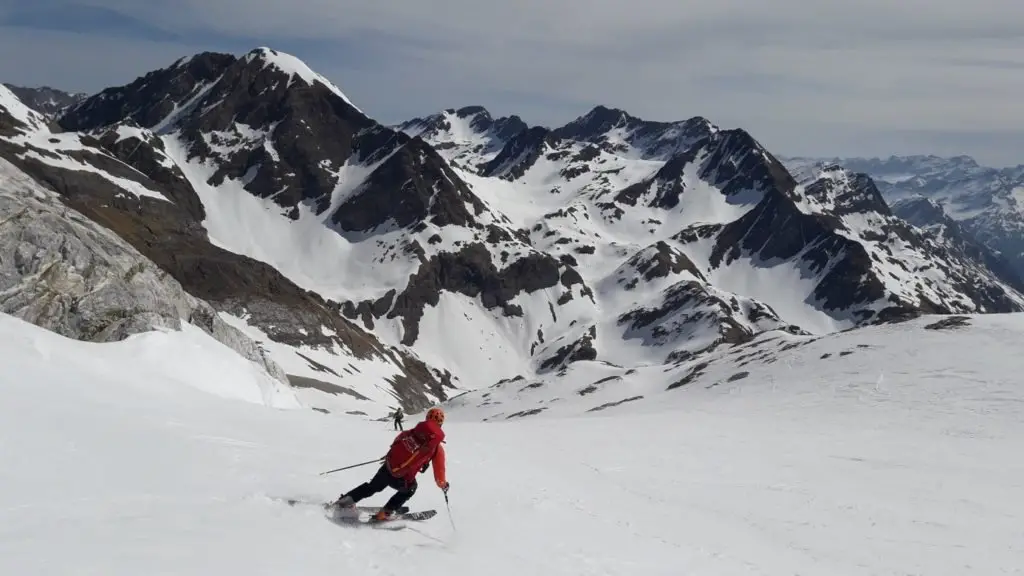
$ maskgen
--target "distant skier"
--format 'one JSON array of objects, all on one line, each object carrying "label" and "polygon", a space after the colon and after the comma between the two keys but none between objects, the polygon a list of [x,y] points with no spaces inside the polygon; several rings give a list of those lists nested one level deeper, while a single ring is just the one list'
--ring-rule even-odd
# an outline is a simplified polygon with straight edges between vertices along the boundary
[{"label": "distant skier", "polygon": [[377,521],[389,520],[417,491],[416,474],[425,472],[432,463],[434,467],[433,474],[437,486],[447,494],[450,485],[446,480],[446,457],[442,443],[445,437],[442,427],[445,417],[443,409],[435,407],[427,411],[424,420],[408,431],[401,431],[392,443],[383,463],[371,480],[360,485],[339,497],[335,504],[342,509],[354,507],[356,503],[389,487],[398,490],[373,518]]},{"label": "distant skier", "polygon": [[393,415],[394,423],[394,430],[404,431],[404,428],[402,424],[404,416],[401,407],[398,407],[395,411]]}]

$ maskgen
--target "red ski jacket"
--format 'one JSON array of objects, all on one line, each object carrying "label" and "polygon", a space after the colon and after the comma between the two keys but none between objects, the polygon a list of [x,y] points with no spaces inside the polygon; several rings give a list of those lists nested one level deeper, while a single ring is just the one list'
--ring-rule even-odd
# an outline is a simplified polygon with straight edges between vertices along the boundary
[{"label": "red ski jacket", "polygon": [[428,420],[419,423],[413,428],[400,433],[394,440],[386,457],[386,463],[391,474],[397,478],[402,478],[409,482],[415,481],[415,477],[429,461],[433,466],[433,473],[435,481],[440,488],[447,484],[445,470],[445,453],[441,443],[445,437],[443,430],[436,422]]}]

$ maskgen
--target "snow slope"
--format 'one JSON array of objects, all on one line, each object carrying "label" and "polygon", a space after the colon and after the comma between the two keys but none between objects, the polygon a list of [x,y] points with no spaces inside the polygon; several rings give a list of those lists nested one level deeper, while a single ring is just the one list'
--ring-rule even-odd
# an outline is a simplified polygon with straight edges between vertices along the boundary
[{"label": "snow slope", "polygon": [[[1016,377],[1024,367],[1015,347],[1024,329],[1020,316],[973,317],[967,329],[924,331],[920,322],[871,328],[821,338],[754,369],[752,378],[708,388],[710,381],[585,416],[480,423],[456,408],[447,423],[451,517],[427,474],[411,506],[439,509],[437,518],[396,533],[332,525],[315,505],[288,507],[279,498],[328,499],[368,478],[370,467],[319,477],[318,472],[375,458],[393,437],[387,424],[267,407],[210,394],[189,384],[220,355],[208,347],[180,350],[188,335],[141,337],[124,344],[82,345],[5,316],[0,318],[0,451],[5,471],[0,477],[0,574],[223,574],[382,575],[643,574],[784,575],[1011,574],[1024,566],[1024,467],[1017,458],[1024,435],[1024,394]],[[234,365],[219,374],[242,390],[248,374]],[[172,353],[191,360],[155,367],[144,360]],[[854,351],[853,356],[819,359],[823,352]]]}]

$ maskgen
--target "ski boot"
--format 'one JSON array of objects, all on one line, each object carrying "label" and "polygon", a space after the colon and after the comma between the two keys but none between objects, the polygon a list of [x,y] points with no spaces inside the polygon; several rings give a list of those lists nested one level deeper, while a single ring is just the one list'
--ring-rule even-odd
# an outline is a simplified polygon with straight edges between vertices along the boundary
[{"label": "ski boot", "polygon": [[355,518],[359,516],[359,511],[357,510],[355,501],[349,495],[342,495],[338,500],[331,504],[331,508],[334,516],[337,518]]},{"label": "ski boot", "polygon": [[396,513],[385,508],[382,508],[372,516],[370,521],[373,523],[377,523],[386,522],[392,520]]}]

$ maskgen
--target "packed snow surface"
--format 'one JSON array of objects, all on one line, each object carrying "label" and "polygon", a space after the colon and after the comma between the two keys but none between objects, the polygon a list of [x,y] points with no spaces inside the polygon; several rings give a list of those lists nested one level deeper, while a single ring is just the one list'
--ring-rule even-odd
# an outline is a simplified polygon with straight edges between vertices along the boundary
[{"label": "packed snow surface", "polygon": [[[333,524],[316,505],[289,507],[280,498],[328,499],[370,477],[372,466],[323,476],[319,472],[379,457],[394,435],[387,423],[299,410],[278,410],[253,401],[259,374],[215,358],[232,353],[211,346],[179,347],[196,334],[153,333],[115,344],[87,344],[68,340],[5,315],[0,318],[0,459],[0,574],[293,574],[310,575],[629,574],[787,575],[798,574],[1010,574],[1024,566],[1024,465],[1019,458],[1024,433],[1024,395],[1018,377],[1024,367],[1018,348],[1024,326],[1021,316],[972,318],[970,327],[940,331],[923,330],[921,321],[818,338],[754,372],[751,378],[708,388],[704,381],[585,416],[541,417],[486,424],[455,408],[447,422],[451,515],[428,472],[410,506],[440,510],[437,517],[396,532]],[[386,493],[364,503],[381,505]],[[837,358],[818,359],[826,349]]]}]

